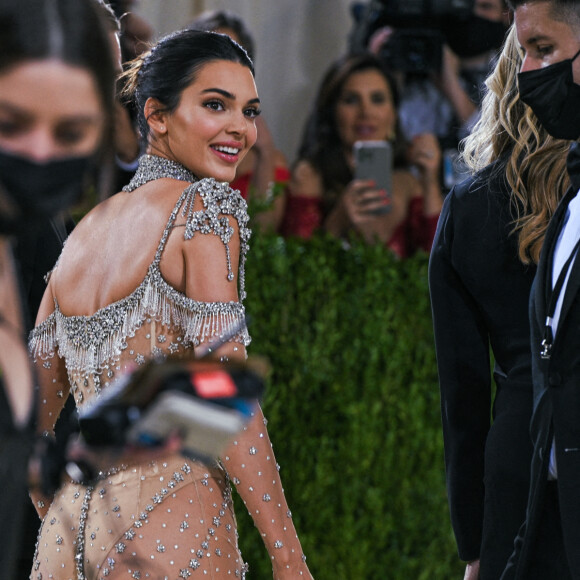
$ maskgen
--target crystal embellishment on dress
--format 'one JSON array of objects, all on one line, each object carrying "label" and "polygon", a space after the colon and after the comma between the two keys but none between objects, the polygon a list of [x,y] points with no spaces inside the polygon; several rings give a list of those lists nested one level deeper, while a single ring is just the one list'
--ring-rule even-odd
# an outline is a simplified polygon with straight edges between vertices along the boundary
[{"label": "crystal embellishment on dress", "polygon": [[123,188],[123,191],[130,192],[152,180],[159,179],[160,177],[169,178],[192,183],[198,180],[195,175],[182,165],[167,158],[151,155],[143,155],[139,160],[139,165],[135,174],[130,183]]},{"label": "crystal embellishment on dress", "polygon": [[[138,170],[129,184],[122,189],[126,192],[131,192],[151,181],[162,178],[169,178],[192,183],[184,190],[181,215],[186,219],[184,239],[190,239],[198,232],[205,234],[213,233],[219,237],[225,245],[226,253],[227,275],[228,280],[233,281],[235,277],[232,270],[229,243],[234,231],[230,225],[227,216],[230,215],[236,219],[239,227],[240,247],[239,282],[241,300],[245,300],[245,263],[251,231],[247,226],[249,220],[246,203],[239,191],[231,188],[227,182],[219,182],[212,178],[197,179],[193,173],[179,163],[169,159],[152,155],[144,155],[140,158]],[[197,193],[203,201],[204,209],[195,211],[193,207]]]}]

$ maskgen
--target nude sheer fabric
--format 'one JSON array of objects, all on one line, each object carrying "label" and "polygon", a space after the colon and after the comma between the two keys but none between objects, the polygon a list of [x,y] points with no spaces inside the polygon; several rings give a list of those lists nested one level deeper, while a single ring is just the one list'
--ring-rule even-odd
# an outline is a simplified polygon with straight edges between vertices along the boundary
[{"label": "nude sheer fabric", "polygon": [[[246,569],[239,551],[229,481],[231,476],[259,529],[275,566],[303,558],[284,496],[263,416],[259,408],[254,419],[229,449],[222,462],[211,466],[176,455],[151,463],[116,466],[87,488],[70,483],[61,486],[44,518],[39,536],[31,578],[39,580],[54,579],[207,578],[243,578]],[[176,291],[164,281],[158,267],[165,244],[178,214],[187,216],[186,232],[194,219],[202,226],[189,228],[197,235],[221,235],[210,223],[226,215],[234,215],[239,225],[242,251],[248,234],[245,202],[225,184],[203,180],[187,187],[170,217],[156,255],[144,281],[131,295],[87,317],[66,317],[60,311],[56,301],[54,312],[32,332],[29,346],[39,373],[41,425],[49,431],[54,425],[70,386],[78,408],[91,404],[116,376],[151,357],[182,353],[201,344],[211,344],[238,325],[229,350],[244,350],[250,340],[244,322],[244,309],[240,302],[220,303],[198,302]],[[154,170],[136,175],[138,185],[167,174],[173,162],[153,157]],[[206,215],[178,213],[193,205],[193,196],[203,194]],[[171,177],[186,181],[189,176],[178,177],[172,173]],[[47,506],[38,505],[41,514]]]}]

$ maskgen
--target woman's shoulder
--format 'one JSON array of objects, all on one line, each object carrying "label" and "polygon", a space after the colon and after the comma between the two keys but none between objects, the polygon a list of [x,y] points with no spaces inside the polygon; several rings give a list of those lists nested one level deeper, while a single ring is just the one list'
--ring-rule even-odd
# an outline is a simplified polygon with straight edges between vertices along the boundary
[{"label": "woman's shoulder", "polygon": [[491,213],[509,213],[510,206],[511,190],[505,174],[505,164],[502,159],[492,163],[455,185],[446,196],[445,204],[449,209],[452,205],[454,211],[463,214],[481,216]]},{"label": "woman's shoulder", "polygon": [[487,251],[492,247],[494,252],[508,241],[511,245],[514,215],[510,191],[505,175],[505,164],[498,162],[489,165],[453,187],[445,198],[440,218],[440,230],[445,233],[445,238],[460,240],[465,247],[470,247],[472,252]]},{"label": "woman's shoulder", "polygon": [[100,256],[118,246],[119,253],[134,241],[136,246],[149,247],[158,243],[165,225],[187,183],[163,180],[149,183],[132,192],[120,192],[115,194],[96,205],[77,223],[66,241],[59,263],[67,263],[70,257],[76,260],[89,259],[91,255]]}]

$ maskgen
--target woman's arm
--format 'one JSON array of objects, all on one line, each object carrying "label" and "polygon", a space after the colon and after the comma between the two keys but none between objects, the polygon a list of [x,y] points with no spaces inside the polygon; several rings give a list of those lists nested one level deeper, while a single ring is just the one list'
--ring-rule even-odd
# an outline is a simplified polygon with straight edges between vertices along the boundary
[{"label": "woman's arm", "polygon": [[[37,434],[47,438],[54,438],[54,427],[67,399],[70,388],[64,360],[58,355],[55,331],[55,321],[52,279],[43,297],[37,318],[37,325],[30,335],[29,347],[36,373],[38,394],[38,409]],[[29,491],[35,507],[41,518],[46,514],[52,499],[43,494],[41,487],[36,485]],[[37,472],[37,480],[41,481],[42,475]]]},{"label": "woman's arm", "polygon": [[307,239],[311,237],[313,233],[321,227],[322,221],[322,197],[323,191],[321,178],[311,164],[305,160],[299,160],[293,168],[288,186],[285,208],[281,230],[284,236],[295,236]]},{"label": "woman's arm", "polygon": [[[223,462],[262,536],[272,562],[275,580],[281,580],[311,577],[303,558],[302,551],[287,505],[262,411],[258,407],[251,422],[224,453]],[[228,303],[238,301],[238,271],[241,247],[238,221],[230,214],[227,219],[234,232],[228,244],[233,278],[229,280],[224,244],[221,238],[211,233],[197,234],[190,240],[184,241],[183,253],[186,269],[187,296],[199,301]],[[245,346],[232,340],[216,350],[216,355],[228,359],[245,359]]]},{"label": "woman's arm", "polygon": [[[277,231],[281,223],[285,205],[284,201],[289,172],[286,160],[282,152],[276,149],[271,133],[263,117],[262,115],[256,119],[258,138],[249,155],[253,156],[252,176],[249,189],[249,199],[256,198],[265,204],[269,204],[270,208],[255,215],[255,221],[265,231]],[[280,181],[280,176],[284,177]]]},{"label": "woman's arm", "polygon": [[238,492],[261,535],[272,562],[274,580],[294,580],[300,578],[312,578],[307,566],[288,505],[286,501],[279,471],[266,427],[267,423],[259,407],[253,419],[226,451],[223,458],[224,464],[234,483]]},{"label": "woman's arm", "polygon": [[410,164],[416,166],[419,171],[419,176],[420,192],[423,199],[423,212],[426,217],[437,216],[440,214],[443,203],[443,198],[440,179],[441,161],[442,157],[440,147],[436,136],[432,134],[427,133],[415,136],[411,142],[408,153],[408,160]]},{"label": "woman's arm", "polygon": [[484,459],[486,438],[490,427],[491,391],[490,347],[487,327],[482,312],[463,282],[461,274],[454,265],[453,257],[464,249],[466,240],[455,240],[455,220],[462,220],[453,213],[455,194],[453,190],[445,201],[431,255],[429,267],[429,281],[440,389],[448,498],[452,523],[460,558],[467,562],[475,560],[479,557],[483,524],[484,498]]}]

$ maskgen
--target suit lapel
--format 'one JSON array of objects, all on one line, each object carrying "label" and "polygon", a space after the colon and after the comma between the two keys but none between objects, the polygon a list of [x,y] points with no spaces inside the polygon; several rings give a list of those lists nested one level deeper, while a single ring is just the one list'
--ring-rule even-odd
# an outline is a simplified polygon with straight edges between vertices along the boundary
[{"label": "suit lapel", "polygon": [[580,261],[577,255],[571,267],[570,276],[568,281],[560,315],[560,320],[564,323],[569,309],[580,287]]},{"label": "suit lapel", "polygon": [[535,310],[537,314],[537,321],[540,326],[544,326],[547,307],[547,302],[552,290],[552,271],[555,245],[561,230],[564,217],[565,217],[567,208],[570,202],[575,196],[578,191],[574,188],[570,188],[565,195],[558,206],[548,226],[540,258],[536,275],[537,282],[535,286]]}]

